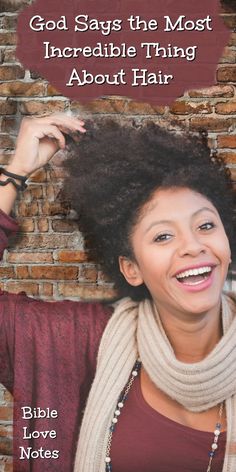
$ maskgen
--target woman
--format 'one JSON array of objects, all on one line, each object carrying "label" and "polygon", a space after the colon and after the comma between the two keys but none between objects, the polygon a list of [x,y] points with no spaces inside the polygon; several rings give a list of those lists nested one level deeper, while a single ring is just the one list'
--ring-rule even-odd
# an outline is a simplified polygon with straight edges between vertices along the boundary
[{"label": "woman", "polygon": [[[95,472],[191,471],[232,472],[236,470],[236,452],[234,448],[236,437],[236,378],[234,364],[236,357],[236,333],[235,300],[222,294],[233,247],[233,191],[229,173],[222,162],[211,154],[205,143],[196,138],[172,134],[153,125],[138,129],[109,123],[101,127],[88,123],[87,132],[80,138],[79,157],[72,144],[71,156],[66,165],[69,172],[66,188],[79,215],[80,227],[85,235],[88,248],[114,282],[122,300],[113,308],[101,304],[64,302],[51,304],[32,300],[23,295],[15,296],[3,294],[1,298],[1,346],[2,382],[12,389],[14,364],[14,391],[16,406],[15,470]],[[62,132],[84,131],[82,122],[62,115],[23,121],[14,158],[8,169],[12,179],[18,182],[50,158],[60,144],[63,149],[65,142]],[[2,209],[9,212],[14,199],[14,182],[0,188]],[[14,229],[13,221],[2,214],[1,228]],[[77,448],[78,428],[82,424]],[[85,411],[82,422],[82,411],[87,400]],[[91,386],[97,363],[96,376]]]}]

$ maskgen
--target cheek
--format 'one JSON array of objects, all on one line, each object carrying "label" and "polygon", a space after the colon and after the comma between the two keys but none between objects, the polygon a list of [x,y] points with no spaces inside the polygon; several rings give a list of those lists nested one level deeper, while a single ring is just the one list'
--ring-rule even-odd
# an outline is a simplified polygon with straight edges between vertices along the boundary
[{"label": "cheek", "polygon": [[144,281],[148,284],[152,284],[156,285],[158,281],[161,284],[166,277],[167,279],[170,269],[172,255],[168,251],[161,249],[157,249],[155,245],[150,249],[139,254],[138,261],[140,270],[142,274]]},{"label": "cheek", "polygon": [[221,262],[227,265],[231,262],[231,251],[228,238],[227,237],[224,231],[222,234],[222,237],[217,239],[215,242],[215,250],[217,254],[218,252],[218,256],[221,260]]}]

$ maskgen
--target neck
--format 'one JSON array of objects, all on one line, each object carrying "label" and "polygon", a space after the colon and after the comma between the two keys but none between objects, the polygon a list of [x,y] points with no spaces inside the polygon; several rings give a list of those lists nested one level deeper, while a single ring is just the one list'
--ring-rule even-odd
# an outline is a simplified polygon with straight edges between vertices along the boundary
[{"label": "neck", "polygon": [[220,313],[220,304],[212,310],[206,313],[189,315],[184,317],[179,317],[170,313],[158,307],[159,314],[166,334],[170,342],[175,353],[176,358],[182,362],[189,363],[201,362],[213,349],[220,339],[222,335],[222,325]]}]

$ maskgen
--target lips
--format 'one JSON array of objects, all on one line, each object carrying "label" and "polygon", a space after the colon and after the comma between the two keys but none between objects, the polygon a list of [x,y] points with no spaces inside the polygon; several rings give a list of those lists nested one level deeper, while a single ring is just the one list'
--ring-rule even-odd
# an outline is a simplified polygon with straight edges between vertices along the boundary
[{"label": "lips", "polygon": [[214,266],[211,264],[208,264],[204,265],[200,265],[182,270],[183,271],[178,271],[175,275],[175,277],[179,283],[184,284],[182,285],[194,286],[199,285],[203,283],[208,279],[209,279],[212,273]]},{"label": "lips", "polygon": [[200,283],[208,277],[212,271],[212,268],[209,266],[203,266],[205,267],[201,267],[193,269],[187,270],[178,274],[176,277],[178,281],[185,284],[186,283],[192,285],[194,285]]}]

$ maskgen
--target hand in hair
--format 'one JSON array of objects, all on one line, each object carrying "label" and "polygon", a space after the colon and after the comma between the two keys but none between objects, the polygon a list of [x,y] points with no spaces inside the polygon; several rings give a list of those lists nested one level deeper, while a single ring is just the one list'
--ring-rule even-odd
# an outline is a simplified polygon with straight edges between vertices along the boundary
[{"label": "hand in hair", "polygon": [[18,137],[14,156],[7,170],[16,174],[23,175],[29,175],[46,164],[60,148],[65,149],[65,137],[62,133],[85,132],[84,126],[84,122],[74,117],[68,116],[64,114],[51,114],[53,115],[42,117],[24,118],[22,121]]}]

